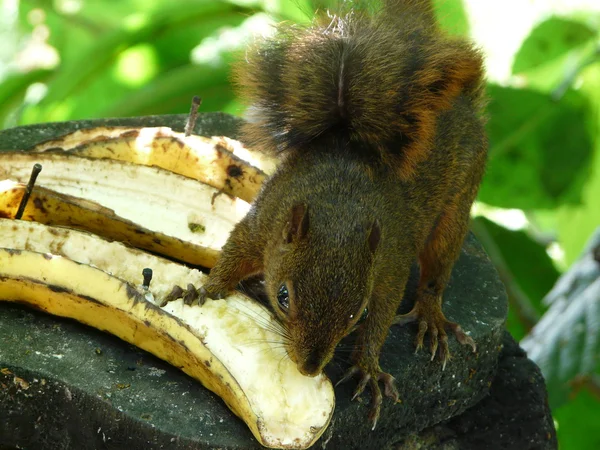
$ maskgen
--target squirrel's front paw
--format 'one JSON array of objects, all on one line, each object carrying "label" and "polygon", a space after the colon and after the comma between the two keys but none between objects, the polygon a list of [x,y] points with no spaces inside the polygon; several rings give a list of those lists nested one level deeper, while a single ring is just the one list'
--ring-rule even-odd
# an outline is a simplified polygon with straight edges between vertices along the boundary
[{"label": "squirrel's front paw", "polygon": [[418,333],[415,339],[416,352],[423,348],[423,342],[425,334],[429,335],[430,339],[431,361],[435,358],[436,353],[439,349],[440,358],[442,362],[442,369],[444,369],[450,357],[446,328],[453,332],[457,339],[461,344],[471,346],[474,353],[476,350],[476,345],[474,340],[463,331],[459,324],[449,321],[444,315],[441,309],[441,299],[432,299],[422,298],[417,300],[412,310],[407,314],[395,316],[393,324],[403,324],[416,321],[418,324]]},{"label": "squirrel's front paw", "polygon": [[381,371],[380,369],[370,370],[363,368],[359,365],[354,365],[349,368],[345,374],[336,384],[336,386],[347,381],[358,374],[360,378],[352,398],[353,401],[362,393],[367,385],[370,387],[372,398],[371,408],[369,412],[368,418],[372,425],[372,430],[375,429],[380,413],[382,401],[382,395],[379,386],[379,381],[383,382],[384,386],[384,392],[386,396],[393,399],[395,403],[399,401],[399,394],[395,384],[395,379],[389,374]]},{"label": "squirrel's front paw", "polygon": [[191,305],[196,302],[200,305],[204,304],[207,298],[214,299],[212,300],[219,299],[226,297],[226,292],[217,292],[210,290],[210,287],[206,285],[202,286],[198,289],[195,288],[193,284],[190,283],[185,290],[176,284],[171,291],[163,300],[160,305],[161,307],[165,305],[169,302],[177,299],[182,298],[185,305]]}]

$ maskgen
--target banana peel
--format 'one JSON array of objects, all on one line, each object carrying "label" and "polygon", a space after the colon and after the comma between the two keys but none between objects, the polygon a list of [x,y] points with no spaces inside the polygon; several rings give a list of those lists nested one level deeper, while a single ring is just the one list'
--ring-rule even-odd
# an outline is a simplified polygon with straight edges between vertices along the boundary
[{"label": "banana peel", "polygon": [[[90,231],[111,240],[115,240],[187,263],[211,268],[219,257],[221,243],[225,241],[233,224],[221,224],[221,228],[214,227],[209,231],[213,234],[201,233],[193,242],[148,229],[137,223],[116,215],[114,211],[95,202],[59,193],[37,185],[32,191],[31,196],[25,208],[22,219],[50,225],[58,225]],[[24,184],[8,180],[0,181],[0,218],[14,218],[26,189]]]},{"label": "banana peel", "polygon": [[27,182],[33,165],[39,162],[44,168],[36,184],[64,194],[92,201],[112,210],[117,215],[150,231],[175,238],[192,245],[208,248],[216,252],[221,248],[236,223],[244,217],[250,205],[241,199],[229,196],[210,186],[163,169],[106,159],[93,159],[64,154],[32,154],[16,152],[0,154],[0,179],[10,179],[21,182]]},{"label": "banana peel", "polygon": [[[240,294],[230,296],[223,300],[210,301],[201,307],[189,307],[181,299],[169,303],[162,309],[156,305],[174,283],[203,282],[204,274],[114,242],[110,243],[90,233],[16,220],[0,219],[0,300],[21,302],[55,315],[70,318],[110,333],[171,363],[199,381],[222,398],[231,410],[244,421],[261,444],[273,448],[307,448],[316,441],[329,424],[335,403],[332,385],[324,375],[313,378],[302,376],[289,358],[282,358],[283,340],[274,330],[277,325],[276,319],[260,304]],[[154,276],[149,288],[137,285],[143,267],[153,268]]]},{"label": "banana peel", "polygon": [[156,166],[210,185],[228,194],[250,202],[254,199],[267,175],[263,168],[270,172],[274,170],[275,164],[272,158],[247,150],[237,141],[224,137],[206,137],[175,132],[168,127],[144,128],[100,127],[92,129],[79,130],[61,138],[39,144],[32,148],[31,152],[66,152],[72,155],[93,158],[105,158],[143,165]]}]

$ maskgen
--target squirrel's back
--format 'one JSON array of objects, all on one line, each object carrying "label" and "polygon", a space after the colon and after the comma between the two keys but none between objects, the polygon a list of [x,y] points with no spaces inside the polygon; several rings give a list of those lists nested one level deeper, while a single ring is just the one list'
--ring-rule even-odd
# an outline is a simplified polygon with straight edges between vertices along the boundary
[{"label": "squirrel's back", "polygon": [[[427,159],[435,136],[438,113],[450,108],[458,95],[466,96],[477,112],[481,106],[483,69],[481,54],[465,40],[446,36],[436,26],[430,2],[423,0],[384,0],[376,13],[369,13],[361,8],[362,2],[351,2],[347,11],[318,17],[310,28],[282,24],[274,36],[258,42],[247,51],[245,60],[236,69],[236,79],[242,95],[249,103],[248,122],[243,131],[246,142],[260,149],[277,153],[315,151],[331,148],[354,149],[393,167],[404,177],[410,178],[419,162]],[[380,2],[371,2],[371,8],[378,6]]]}]

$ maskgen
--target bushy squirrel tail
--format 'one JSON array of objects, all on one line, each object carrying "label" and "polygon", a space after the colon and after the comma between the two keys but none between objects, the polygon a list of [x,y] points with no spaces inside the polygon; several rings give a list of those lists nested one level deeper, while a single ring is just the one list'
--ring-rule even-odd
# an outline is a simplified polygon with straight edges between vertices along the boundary
[{"label": "bushy squirrel tail", "polygon": [[249,104],[248,122],[242,133],[249,144],[266,151],[279,152],[312,151],[314,141],[329,136],[346,143],[357,142],[359,148],[378,156],[383,162],[399,169],[408,176],[430,151],[438,114],[451,107],[454,100],[461,93],[477,104],[481,96],[483,71],[481,54],[463,39],[447,37],[437,29],[429,0],[384,0],[378,12],[367,13],[356,0],[346,12],[321,16],[309,27],[281,24],[275,35],[257,42],[247,50],[245,60],[236,67],[235,76],[241,94]]}]

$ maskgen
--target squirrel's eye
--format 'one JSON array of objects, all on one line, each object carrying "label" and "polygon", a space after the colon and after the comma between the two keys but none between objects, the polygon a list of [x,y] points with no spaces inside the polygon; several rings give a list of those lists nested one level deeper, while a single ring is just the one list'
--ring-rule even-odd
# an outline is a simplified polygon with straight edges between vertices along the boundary
[{"label": "squirrel's eye", "polygon": [[365,307],[365,308],[362,313],[362,314],[357,323],[360,323],[367,319],[368,313],[368,308]]},{"label": "squirrel's eye", "polygon": [[287,312],[287,311],[289,307],[289,293],[286,285],[282,284],[279,289],[277,296],[277,299],[280,307],[283,311]]}]

